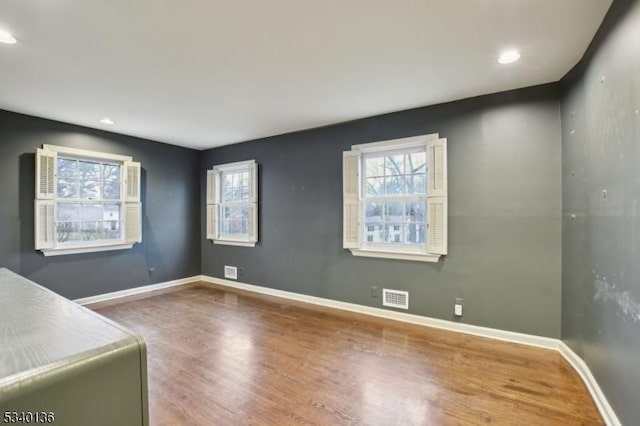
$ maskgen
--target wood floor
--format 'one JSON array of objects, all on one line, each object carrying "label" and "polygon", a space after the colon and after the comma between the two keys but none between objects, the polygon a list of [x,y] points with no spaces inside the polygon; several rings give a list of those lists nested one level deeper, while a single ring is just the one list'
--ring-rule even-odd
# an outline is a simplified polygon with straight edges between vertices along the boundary
[{"label": "wood floor", "polygon": [[148,346],[149,404],[151,425],[216,425],[255,424],[278,425],[294,424],[431,425],[501,424],[514,425],[597,425],[603,422],[583,383],[564,359],[556,352],[354,314],[260,295],[201,284],[127,302],[93,307],[100,313],[117,321],[143,336]]}]

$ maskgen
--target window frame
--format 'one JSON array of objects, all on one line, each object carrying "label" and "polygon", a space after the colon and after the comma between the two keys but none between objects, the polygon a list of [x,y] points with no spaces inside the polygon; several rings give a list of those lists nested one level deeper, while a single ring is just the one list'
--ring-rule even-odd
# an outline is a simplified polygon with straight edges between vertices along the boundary
[{"label": "window frame", "polygon": [[[353,255],[357,256],[429,262],[438,262],[441,256],[447,254],[447,178],[446,155],[446,139],[441,139],[437,133],[406,138],[354,145],[343,156],[343,247],[350,250]],[[427,167],[426,173],[427,187],[425,194],[407,195],[398,196],[397,200],[405,202],[409,199],[425,200],[425,216],[426,238],[424,244],[376,242],[369,242],[365,230],[368,223],[364,220],[366,203],[372,201],[371,197],[367,198],[364,193],[365,183],[365,158],[374,156],[401,153],[405,154],[417,149],[419,151],[425,150]],[[438,146],[441,163],[435,164],[434,146]],[[431,175],[439,168],[439,187],[434,187],[436,179]],[[431,232],[438,233],[440,246],[436,246],[434,239],[430,237]],[[397,197],[378,197],[378,201],[383,203]],[[434,211],[433,206],[441,209]],[[431,223],[439,228],[432,227]]]},{"label": "window frame", "polygon": [[[206,218],[207,226],[206,237],[215,244],[230,245],[248,247],[254,247],[258,241],[258,163],[254,160],[241,161],[217,165],[207,171],[207,201]],[[221,195],[223,182],[222,175],[230,172],[247,172],[249,176],[248,182],[249,188],[249,199],[245,201],[223,201]],[[248,218],[248,234],[222,234],[222,218],[224,206],[247,206],[249,211]]]},{"label": "window frame", "polygon": [[[142,241],[141,236],[140,170],[140,163],[134,162],[132,157],[94,151],[45,144],[36,153],[36,186],[34,206],[34,229],[35,249],[40,251],[46,256],[87,253],[133,248],[134,244]],[[101,196],[99,201],[78,197],[71,199],[58,196],[58,157],[67,158],[82,161],[116,164],[120,166],[120,195],[118,199],[104,200]],[[93,203],[102,205],[109,204],[119,205],[120,238],[70,242],[60,242],[58,238],[57,225],[58,219],[57,212],[59,204],[71,204],[78,205]]]},{"label": "window frame", "polygon": [[[391,156],[401,154],[403,155],[424,152],[425,156],[425,164],[427,152],[426,144],[417,144],[413,146],[397,148],[391,144],[388,150],[364,150],[361,154],[361,161],[359,177],[360,181],[359,184],[361,188],[365,188],[367,176],[365,172],[367,159],[379,157],[385,158]],[[424,194],[369,196],[366,195],[366,191],[363,189],[360,195],[360,216],[365,219],[365,214],[367,203],[372,202],[381,204],[384,210],[384,204],[388,202],[400,202],[404,203],[414,201],[425,202],[425,227],[426,225],[426,205],[427,201],[426,186]],[[362,249],[384,252],[394,252],[421,253],[426,251],[426,240],[424,244],[379,242],[375,242],[362,238],[361,243]],[[370,230],[364,228],[370,223],[363,219],[361,225],[362,237]],[[401,224],[393,223],[394,231],[402,233]],[[425,176],[426,174],[426,163],[425,165]],[[424,251],[421,246],[425,246]]]}]

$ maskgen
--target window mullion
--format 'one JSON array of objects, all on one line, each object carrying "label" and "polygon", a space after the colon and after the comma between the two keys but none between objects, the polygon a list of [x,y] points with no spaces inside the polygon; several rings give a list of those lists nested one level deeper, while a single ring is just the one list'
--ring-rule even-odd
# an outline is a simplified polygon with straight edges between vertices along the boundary
[{"label": "window mullion", "polygon": [[220,205],[223,206],[246,206],[250,204],[250,202],[248,201],[228,201],[224,202],[221,202]]}]

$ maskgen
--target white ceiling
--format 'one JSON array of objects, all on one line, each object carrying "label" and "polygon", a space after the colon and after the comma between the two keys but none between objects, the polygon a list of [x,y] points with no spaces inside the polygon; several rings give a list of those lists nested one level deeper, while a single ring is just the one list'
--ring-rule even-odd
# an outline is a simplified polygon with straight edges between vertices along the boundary
[{"label": "white ceiling", "polygon": [[[0,44],[0,108],[198,149],[207,148],[375,115],[559,80],[582,57],[612,0],[253,0],[81,0],[2,0],[0,7],[0,28],[10,31],[19,41],[14,45]],[[495,62],[500,51],[513,46],[523,53],[520,62],[505,66]],[[98,122],[106,115],[117,122],[112,127]]]}]

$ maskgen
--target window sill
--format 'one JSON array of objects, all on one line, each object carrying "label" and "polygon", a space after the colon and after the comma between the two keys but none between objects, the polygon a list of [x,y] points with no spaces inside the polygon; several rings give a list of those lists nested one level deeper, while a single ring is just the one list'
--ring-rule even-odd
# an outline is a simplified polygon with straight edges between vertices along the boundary
[{"label": "window sill", "polygon": [[41,250],[44,256],[53,256],[73,254],[77,254],[99,252],[115,250],[130,249],[133,247],[133,244],[119,244],[115,245],[109,245],[86,247],[82,247],[47,249],[43,249]]},{"label": "window sill", "polygon": [[256,242],[243,241],[239,240],[227,240],[218,239],[213,241],[214,244],[225,245],[229,245],[247,247],[255,247],[256,243]]},{"label": "window sill", "polygon": [[413,261],[430,262],[434,263],[439,261],[441,255],[437,254],[408,252],[395,252],[367,249],[349,249],[354,256],[369,257],[391,259],[406,260]]}]

